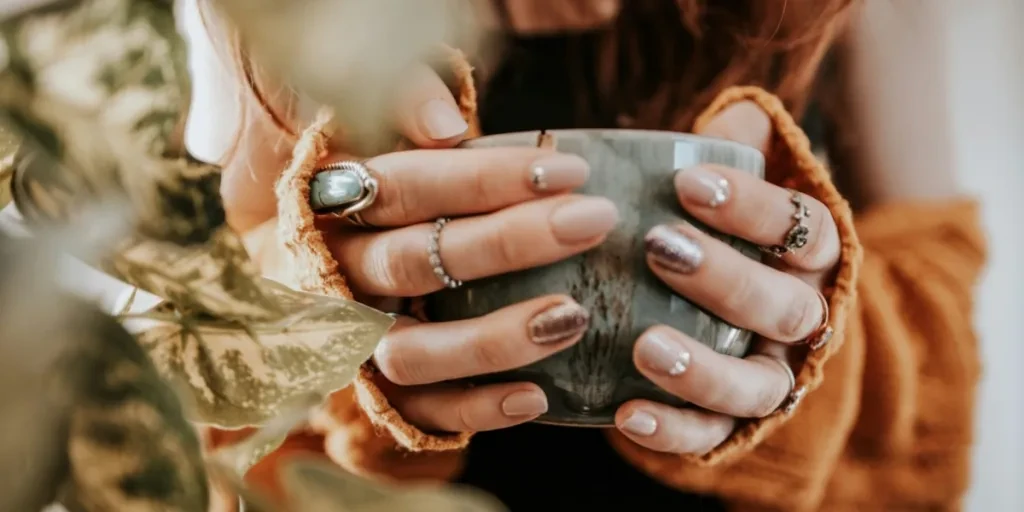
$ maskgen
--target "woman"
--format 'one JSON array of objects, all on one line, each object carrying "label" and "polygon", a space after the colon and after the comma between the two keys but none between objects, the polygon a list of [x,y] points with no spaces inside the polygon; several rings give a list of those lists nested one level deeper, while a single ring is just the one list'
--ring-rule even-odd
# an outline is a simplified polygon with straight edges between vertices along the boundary
[{"label": "woman", "polygon": [[[949,131],[943,94],[913,94],[917,85],[943,92],[941,43],[947,24],[937,3],[779,2],[650,2],[504,0],[494,25],[510,39],[504,60],[483,82],[479,120],[484,132],[587,126],[656,128],[726,137],[757,147],[768,156],[768,184],[716,165],[681,170],[674,181],[681,206],[704,224],[764,246],[782,245],[786,249],[772,265],[752,263],[689,226],[666,224],[647,233],[649,269],[679,293],[763,339],[745,360],[719,356],[672,328],[655,327],[636,340],[635,365],[654,383],[700,408],[683,410],[645,401],[628,402],[618,412],[613,433],[524,425],[547,410],[546,398],[534,384],[514,383],[464,389],[445,385],[450,380],[522,366],[576,343],[589,314],[568,296],[540,297],[474,320],[445,324],[403,318],[382,343],[358,386],[334,395],[329,413],[252,471],[249,479],[274,487],[276,463],[297,451],[321,452],[355,472],[399,479],[456,478],[494,493],[515,510],[558,508],[671,508],[766,510],[955,510],[965,489],[974,387],[979,371],[970,318],[970,293],[985,258],[974,204],[959,197],[944,150]],[[219,129],[221,144],[202,155],[227,161],[223,190],[231,224],[248,235],[252,251],[275,276],[322,292],[353,294],[383,307],[389,298],[424,296],[455,280],[471,280],[555,261],[597,246],[619,219],[613,203],[570,193],[589,178],[586,161],[542,149],[447,150],[477,130],[471,83],[450,90],[437,75],[423,70],[396,107],[396,130],[421,149],[379,155],[365,162],[380,180],[380,195],[361,215],[372,231],[314,224],[293,190],[317,167],[352,157],[319,154],[327,139],[315,126],[303,133],[286,93],[274,89],[246,95],[241,112],[192,121]],[[825,55],[835,49],[834,100],[822,116],[842,192],[856,208],[855,219],[788,114],[803,112]],[[285,245],[312,264],[281,268],[273,239],[275,199],[272,187],[289,156],[295,136],[300,148],[278,187]],[[806,244],[783,242],[794,225],[790,185],[808,210]],[[431,261],[425,249],[434,218],[460,217],[445,226],[439,260]],[[227,442],[238,435],[216,432],[213,442]],[[893,18],[914,23],[896,28]]]}]

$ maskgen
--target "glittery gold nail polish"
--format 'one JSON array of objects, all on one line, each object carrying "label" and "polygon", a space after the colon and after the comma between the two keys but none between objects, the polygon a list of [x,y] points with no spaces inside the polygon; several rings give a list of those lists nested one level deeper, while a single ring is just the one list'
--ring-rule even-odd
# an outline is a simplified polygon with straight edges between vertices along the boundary
[{"label": "glittery gold nail polish", "polygon": [[581,306],[574,302],[564,302],[548,308],[535,315],[528,323],[528,331],[530,339],[534,342],[540,344],[547,344],[562,341],[577,335],[586,330],[589,324],[589,313]]}]

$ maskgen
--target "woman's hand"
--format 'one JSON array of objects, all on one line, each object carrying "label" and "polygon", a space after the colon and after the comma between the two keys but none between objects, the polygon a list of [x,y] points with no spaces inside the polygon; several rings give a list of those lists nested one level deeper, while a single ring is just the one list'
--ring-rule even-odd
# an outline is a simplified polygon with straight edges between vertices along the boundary
[{"label": "woman's hand", "polygon": [[[789,365],[823,325],[827,306],[819,294],[821,287],[839,261],[840,243],[836,226],[827,207],[804,194],[798,198],[809,214],[801,220],[808,229],[806,244],[776,258],[765,256],[765,264],[749,259],[730,246],[686,224],[657,226],[647,234],[648,264],[655,274],[674,290],[732,324],[755,332],[761,337],[745,360],[719,354],[689,336],[665,326],[652,327],[635,343],[634,362],[641,373],[662,388],[699,408],[679,409],[639,399],[623,405],[616,414],[616,426],[633,441],[655,451],[685,454],[704,454],[725,441],[740,419],[766,417],[784,404],[792,391],[793,375]],[[712,229],[767,247],[782,245],[797,221],[793,215],[798,211],[791,192],[737,170],[713,165],[705,165],[679,171],[674,183],[685,211]],[[769,120],[760,108],[748,101],[729,108],[707,126],[704,134],[727,138],[766,150],[771,132]]]},{"label": "woman's hand", "polygon": [[[417,297],[441,290],[445,281],[435,273],[439,264],[452,279],[473,280],[556,262],[599,245],[618,221],[618,212],[610,200],[570,194],[589,179],[589,167],[582,158],[537,148],[446,149],[457,144],[467,129],[446,86],[431,71],[410,82],[409,93],[398,105],[395,126],[416,145],[431,148],[386,154],[363,162],[378,181],[378,197],[358,215],[373,229],[360,229],[343,220],[325,218],[319,223],[329,249],[345,272],[348,284],[359,299],[384,309],[387,299]],[[378,383],[395,408],[409,422],[426,431],[464,432],[498,429],[534,419],[548,409],[545,394],[533,383],[513,383],[467,388],[446,381],[518,368],[565,349],[580,340],[590,318],[585,310],[565,294],[533,299],[475,319],[445,323],[421,323],[403,316],[381,342],[373,358],[383,377]],[[271,234],[274,204],[268,187],[276,177],[273,168],[230,167],[224,183],[226,204],[238,230],[261,223],[260,228],[249,230],[247,246],[257,253],[260,247],[275,247],[256,238]],[[438,241],[440,261],[431,262],[430,248],[437,218],[459,217],[444,226]],[[257,254],[254,258],[264,262],[274,260],[273,255]],[[268,138],[252,132],[246,137],[258,141]]]},{"label": "woman's hand", "polygon": [[[618,212],[608,199],[567,194],[586,181],[589,171],[584,159],[537,148],[479,149],[416,150],[383,155],[364,163],[378,177],[380,193],[372,205],[359,214],[377,230],[354,230],[339,224],[324,227],[329,249],[346,273],[350,287],[362,297],[416,297],[439,291],[444,284],[428,251],[437,217],[460,217],[444,226],[438,241],[441,268],[454,280],[473,280],[552,263],[587,250],[601,243],[618,220]],[[470,388],[444,383],[456,379],[518,368],[576,344],[587,327],[588,313],[567,295],[539,297],[472,320],[442,323],[420,323],[405,317],[387,334],[375,353],[375,362],[388,382],[378,382],[394,407],[412,424],[424,430],[455,432],[491,430],[532,420],[548,409],[542,389],[531,383],[514,383]]]}]

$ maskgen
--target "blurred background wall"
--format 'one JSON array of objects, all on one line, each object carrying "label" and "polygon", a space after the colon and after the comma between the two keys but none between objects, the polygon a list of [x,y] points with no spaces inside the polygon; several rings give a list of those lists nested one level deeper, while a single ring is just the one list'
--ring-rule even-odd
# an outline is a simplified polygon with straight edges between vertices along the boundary
[{"label": "blurred background wall", "polygon": [[1024,511],[1024,339],[1024,127],[1024,2],[1017,0],[986,0],[966,2],[943,0],[958,18],[951,48],[954,108],[958,132],[957,163],[963,185],[981,196],[985,203],[985,218],[990,229],[991,264],[981,289],[977,323],[981,335],[986,371],[982,385],[977,418],[977,446],[974,459],[974,483],[968,499],[967,511]]}]

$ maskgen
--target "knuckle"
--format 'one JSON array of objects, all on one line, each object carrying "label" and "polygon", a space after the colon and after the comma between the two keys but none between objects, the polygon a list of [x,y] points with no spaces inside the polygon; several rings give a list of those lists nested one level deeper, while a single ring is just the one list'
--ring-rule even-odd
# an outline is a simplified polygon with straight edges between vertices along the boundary
[{"label": "knuckle", "polygon": [[756,391],[752,402],[745,416],[752,417],[764,417],[769,415],[775,411],[785,397],[785,390],[777,385],[770,385],[761,388]]},{"label": "knuckle", "polygon": [[455,412],[454,417],[456,424],[457,430],[461,432],[473,432],[486,430],[484,423],[474,412],[474,408],[469,405],[466,400],[459,400],[455,407]]},{"label": "knuckle", "polygon": [[702,429],[705,434],[701,444],[694,449],[693,454],[702,455],[709,453],[724,442],[732,435],[735,426],[732,420],[728,418],[716,418],[715,421],[711,421]]},{"label": "knuckle", "polygon": [[812,215],[812,221],[810,225],[811,234],[807,245],[803,250],[796,253],[799,266],[811,270],[823,270],[832,266],[839,257],[840,247],[837,227],[829,210],[822,204],[816,201],[810,210],[817,213]]},{"label": "knuckle", "polygon": [[482,246],[486,248],[492,261],[499,267],[505,269],[513,269],[519,267],[518,262],[522,261],[524,256],[518,246],[513,241],[509,234],[514,231],[499,226],[487,234]]},{"label": "knuckle", "polygon": [[713,410],[729,410],[735,408],[735,404],[740,403],[735,386],[727,385],[719,385],[721,386],[708,387],[703,391],[704,399],[700,401],[707,408]]},{"label": "knuckle", "polygon": [[405,193],[402,186],[388,173],[379,171],[376,175],[378,182],[379,196],[372,207],[365,214],[373,216],[373,210],[377,210],[375,217],[386,219],[390,222],[399,223],[408,218],[410,213],[416,207],[413,203],[415,195]]},{"label": "knuckle", "polygon": [[721,302],[721,307],[728,316],[735,317],[748,310],[751,306],[758,303],[760,288],[755,278],[749,272],[735,275],[733,286],[725,287],[726,291],[723,296]]},{"label": "knuckle", "polygon": [[496,340],[484,338],[479,338],[476,342],[471,345],[472,361],[485,372],[499,371],[517,366],[515,363],[517,358],[512,351],[508,350],[504,343],[496,342]]},{"label": "knuckle", "polygon": [[471,195],[469,196],[476,204],[489,206],[497,204],[495,192],[493,188],[493,178],[480,167],[474,167],[467,178],[469,186],[468,188]]},{"label": "knuckle", "polygon": [[766,238],[776,237],[781,241],[785,235],[777,236],[777,224],[779,215],[778,206],[770,201],[762,200],[753,200],[748,202],[746,216],[743,222],[749,224],[753,236],[750,238],[758,238],[762,236]]},{"label": "knuckle", "polygon": [[808,298],[804,294],[800,294],[801,298],[795,299],[787,305],[776,326],[778,341],[792,342],[805,338],[817,327],[821,317],[821,305],[816,295]]},{"label": "knuckle", "polygon": [[403,258],[402,253],[390,237],[381,237],[372,243],[366,252],[364,262],[364,273],[384,289],[396,291],[413,282],[410,270],[413,266],[407,265]]},{"label": "knuckle", "polygon": [[773,413],[783,402],[790,391],[787,389],[788,381],[780,376],[773,376],[765,385],[759,386],[753,392],[748,405],[743,412],[742,416],[746,417],[759,418],[767,416]]}]

